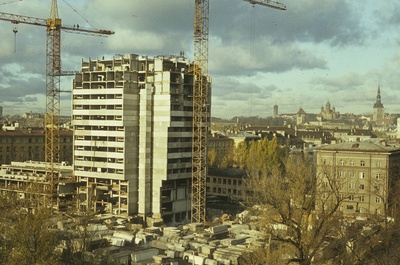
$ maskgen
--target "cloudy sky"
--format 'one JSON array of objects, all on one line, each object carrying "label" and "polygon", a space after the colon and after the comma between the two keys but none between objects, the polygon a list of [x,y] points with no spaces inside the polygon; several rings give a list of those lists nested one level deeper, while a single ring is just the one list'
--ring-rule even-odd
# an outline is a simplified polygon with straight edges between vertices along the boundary
[{"label": "cloudy sky", "polygon": [[[273,105],[278,104],[280,113],[295,113],[301,107],[308,113],[318,113],[328,100],[341,113],[371,113],[379,83],[381,87],[382,101],[388,113],[400,113],[400,30],[400,2],[396,0],[379,1],[373,0],[356,1],[352,0],[281,0],[287,7],[286,12],[258,5],[254,6],[242,0],[210,0],[209,73],[213,81],[212,104],[212,115],[216,117],[229,118],[236,116],[272,116]],[[116,35],[106,38],[62,32],[62,70],[79,70],[82,59],[107,57],[129,53],[152,56],[164,54],[178,54],[183,50],[189,59],[193,60],[193,20],[194,0],[58,0],[59,13],[64,25],[78,24],[82,27],[114,30]],[[3,114],[21,114],[25,112],[45,112],[45,49],[46,33],[43,27],[19,24],[16,39],[16,50],[14,54],[14,24],[0,20],[0,104],[3,108]],[[0,12],[47,18],[52,0],[0,0]],[[67,115],[71,112],[70,93],[62,93],[62,113]],[[72,90],[72,77],[62,77],[62,90]]]}]

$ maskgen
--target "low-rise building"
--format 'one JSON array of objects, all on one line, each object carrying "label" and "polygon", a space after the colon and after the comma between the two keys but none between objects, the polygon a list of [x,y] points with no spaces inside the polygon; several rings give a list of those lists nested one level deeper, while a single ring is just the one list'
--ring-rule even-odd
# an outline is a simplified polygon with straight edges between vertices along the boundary
[{"label": "low-rise building", "polygon": [[46,200],[54,198],[53,208],[60,210],[64,210],[69,206],[73,206],[76,192],[76,183],[73,174],[73,167],[64,162],[55,167],[57,171],[52,173],[57,176],[56,181],[52,181],[46,177],[46,166],[45,162],[28,161],[30,162],[13,162],[0,166],[0,191],[1,195],[5,195],[8,193],[14,193],[21,199],[25,199],[28,201],[34,199],[34,203],[38,204],[42,203],[46,204]]},{"label": "low-rise building", "polygon": [[208,175],[206,181],[206,188],[207,196],[218,196],[225,197],[236,200],[242,200],[247,193],[246,190],[246,186],[244,181],[247,176],[245,170],[238,169],[232,168],[221,169],[215,168],[209,168]]},{"label": "low-rise building", "polygon": [[337,140],[339,142],[359,142],[369,140],[373,138],[377,138],[376,134],[371,131],[371,130],[360,129],[356,129],[352,128],[354,129],[341,129],[333,130],[333,135]]}]

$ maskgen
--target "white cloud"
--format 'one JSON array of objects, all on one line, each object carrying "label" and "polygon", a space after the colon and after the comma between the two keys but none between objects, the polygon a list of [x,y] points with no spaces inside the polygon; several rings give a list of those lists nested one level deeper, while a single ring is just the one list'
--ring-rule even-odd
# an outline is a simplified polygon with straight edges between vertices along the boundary
[{"label": "white cloud", "polygon": [[[398,33],[400,4],[396,0],[380,1],[323,0],[281,1],[289,10],[281,11],[251,4],[240,0],[210,0],[210,10],[209,73],[213,80],[213,115],[223,117],[241,116],[245,114],[263,116],[272,115],[272,105],[278,104],[281,112],[296,112],[302,106],[307,112],[316,111],[329,99],[339,112],[371,112],[378,82],[382,83],[382,100],[386,108],[392,112],[400,112],[397,102],[400,82]],[[62,65],[64,70],[79,70],[82,59],[108,57],[118,54],[131,53],[153,56],[161,54],[177,54],[184,50],[188,58],[193,58],[193,22],[194,0],[120,0],[116,1],[102,0],[58,0],[59,13],[65,25],[79,24],[83,27],[92,27],[114,30],[116,34],[108,38],[62,33]],[[17,51],[14,55],[14,25],[8,22],[0,21],[0,71],[0,100],[6,114],[26,111],[44,109],[46,42],[45,27],[18,24]],[[45,18],[49,17],[51,1],[31,0],[1,6],[2,12]],[[69,95],[64,95],[62,109],[65,114],[70,112]],[[71,78],[62,78],[62,88],[71,87]],[[9,93],[11,87],[19,88]],[[27,100],[34,104],[25,105]],[[66,2],[75,9],[71,9]]]}]

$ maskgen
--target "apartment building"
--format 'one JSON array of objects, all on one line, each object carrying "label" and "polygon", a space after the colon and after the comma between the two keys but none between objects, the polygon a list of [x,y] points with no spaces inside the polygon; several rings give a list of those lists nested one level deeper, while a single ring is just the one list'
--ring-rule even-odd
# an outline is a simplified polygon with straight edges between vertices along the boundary
[{"label": "apartment building", "polygon": [[224,135],[217,133],[213,133],[208,136],[208,141],[207,146],[209,151],[211,151],[215,152],[215,159],[214,164],[219,165],[223,162],[224,159],[230,155],[233,155],[234,149],[234,140]]},{"label": "apartment building", "polygon": [[[26,129],[15,127],[8,127],[4,126],[2,130],[0,130],[0,164],[9,164],[13,161],[18,162],[22,162],[31,160],[36,161],[45,161],[45,137],[44,130],[38,130]],[[71,130],[60,130],[60,162],[63,161],[72,164],[72,142],[73,134]]]},{"label": "apartment building", "polygon": [[188,72],[191,64],[184,56],[164,56],[150,57],[131,54],[112,58],[83,61],[81,73],[76,74],[73,85],[73,116],[72,123],[74,130],[74,172],[81,186],[78,190],[80,208],[126,216],[138,216],[150,224],[161,221],[167,222],[179,222],[190,219],[191,204],[192,118],[192,97],[194,76]]},{"label": "apartment building", "polygon": [[[360,142],[345,142],[321,147],[317,149],[317,188],[321,197],[316,202],[317,210],[322,208],[324,199],[336,201],[341,201],[339,211],[346,215],[386,215],[385,209],[388,209],[387,215],[393,216],[394,205],[392,205],[391,199],[394,194],[392,188],[395,182],[400,179],[399,171],[400,165],[400,147],[387,146],[384,142],[380,143],[368,141],[362,141]],[[330,206],[328,205],[325,200],[325,205]]]}]

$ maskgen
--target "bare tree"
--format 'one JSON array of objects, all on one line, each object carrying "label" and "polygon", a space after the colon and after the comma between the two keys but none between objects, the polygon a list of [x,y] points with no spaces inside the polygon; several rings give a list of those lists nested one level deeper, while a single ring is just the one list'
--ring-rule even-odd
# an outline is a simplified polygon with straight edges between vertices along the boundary
[{"label": "bare tree", "polygon": [[346,257],[347,261],[353,264],[368,264],[385,265],[400,264],[400,226],[396,210],[400,202],[400,195],[397,193],[400,188],[400,181],[396,178],[389,180],[384,178],[376,180],[373,184],[374,194],[382,204],[383,213],[368,214],[366,220],[359,225],[355,224],[347,228],[343,237],[346,242],[346,250],[341,257]]},{"label": "bare tree", "polygon": [[[287,257],[280,257],[290,262],[307,265],[316,260],[324,247],[328,243],[330,238],[337,236],[343,216],[336,212],[343,198],[339,196],[338,185],[334,180],[335,176],[324,175],[324,181],[317,181],[314,176],[314,172],[312,164],[300,155],[291,155],[283,158],[274,160],[265,169],[260,171],[259,166],[249,171],[247,185],[253,192],[249,198],[249,202],[260,206],[255,214],[258,218],[257,224],[261,230],[273,235],[273,239],[281,243],[286,249]],[[319,204],[318,211],[315,206],[317,201]]]},{"label": "bare tree", "polygon": [[56,247],[59,243],[59,242],[56,230],[54,229],[55,221],[51,216],[50,210],[43,208],[42,209],[19,215],[15,223],[10,230],[10,235],[13,241],[13,246],[8,260],[9,264],[58,264],[60,256],[55,251]]},{"label": "bare tree", "polygon": [[88,264],[107,264],[107,258],[99,256],[95,256],[91,251],[91,244],[93,240],[98,239],[95,235],[97,231],[93,227],[92,225],[96,224],[96,212],[92,211],[97,200],[94,189],[92,188],[88,190],[89,194],[87,203],[87,207],[83,211],[70,213],[74,220],[76,224],[75,230],[70,230],[65,239],[66,250],[65,248],[62,259],[65,264],[81,265]]},{"label": "bare tree", "polygon": [[31,205],[40,205],[40,203],[33,203],[33,198],[25,199],[20,199],[18,193],[9,192],[0,196],[0,228],[1,234],[0,239],[1,243],[0,252],[0,264],[58,264],[60,255],[55,250],[60,242],[55,227],[57,219],[51,214],[49,209],[42,207],[34,207]]}]

